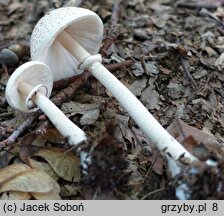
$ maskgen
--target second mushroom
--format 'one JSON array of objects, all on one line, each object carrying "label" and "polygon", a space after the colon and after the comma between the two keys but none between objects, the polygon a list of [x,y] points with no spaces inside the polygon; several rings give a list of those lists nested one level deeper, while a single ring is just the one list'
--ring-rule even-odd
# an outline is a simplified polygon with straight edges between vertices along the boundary
[{"label": "second mushroom", "polygon": [[22,65],[16,69],[9,79],[6,88],[6,99],[10,106],[18,110],[25,112],[34,112],[40,108],[43,112],[51,121],[62,135],[66,138],[71,145],[79,144],[81,142],[86,140],[86,134],[77,126],[69,119],[67,118],[63,112],[48,99],[51,93],[53,85],[53,78],[52,73],[48,66],[41,62],[35,61],[31,61]]},{"label": "second mushroom", "polygon": [[35,27],[31,37],[31,59],[36,60],[43,61],[51,68],[54,73],[54,79],[57,80],[66,77],[72,76],[85,70],[89,70],[93,76],[97,79],[107,88],[126,110],[148,137],[160,150],[164,150],[171,155],[175,159],[179,159],[182,155],[190,161],[196,160],[196,158],[192,155],[166,131],[137,98],[112,74],[101,64],[102,59],[100,54],[96,54],[99,50],[103,36],[103,25],[101,20],[98,15],[91,11],[86,9],[73,7],[66,7],[57,9],[50,12],[42,18],[40,20]]}]

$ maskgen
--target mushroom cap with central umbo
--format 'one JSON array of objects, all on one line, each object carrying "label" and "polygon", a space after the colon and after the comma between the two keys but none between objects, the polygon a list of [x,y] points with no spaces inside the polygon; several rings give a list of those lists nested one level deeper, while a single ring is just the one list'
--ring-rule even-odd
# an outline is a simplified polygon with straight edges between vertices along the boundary
[{"label": "mushroom cap with central umbo", "polygon": [[97,54],[101,45],[103,36],[103,24],[99,16],[95,13],[87,9],[74,7],[64,7],[52,11],[48,13],[43,17],[39,21],[35,27],[32,33],[31,38],[31,56],[32,60],[36,60],[41,61],[47,64],[50,68],[53,74],[55,81],[61,79],[71,77],[82,72],[78,67],[79,62],[56,40],[57,35],[64,30],[76,41],[85,49],[92,55]]}]

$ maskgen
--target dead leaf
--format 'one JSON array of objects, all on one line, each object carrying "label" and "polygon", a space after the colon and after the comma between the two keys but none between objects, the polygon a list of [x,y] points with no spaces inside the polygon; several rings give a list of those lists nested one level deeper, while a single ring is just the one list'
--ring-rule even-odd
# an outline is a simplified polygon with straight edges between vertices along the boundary
[{"label": "dead leaf", "polygon": [[220,70],[222,70],[224,67],[224,53],[222,53],[217,59],[215,62],[215,66]]},{"label": "dead leaf", "polygon": [[32,169],[30,167],[26,165],[21,163],[22,164],[14,164],[6,167],[2,169],[0,169],[0,185],[7,181],[8,180],[12,179],[17,175],[24,172],[25,171]]},{"label": "dead leaf", "polygon": [[32,145],[39,146],[44,146],[46,142],[55,143],[59,144],[64,143],[65,139],[64,138],[58,131],[55,127],[47,127],[42,130],[38,131],[39,132],[37,137],[36,138],[32,143]]},{"label": "dead leaf", "polygon": [[160,68],[160,70],[164,73],[162,74],[169,75],[172,71],[167,68],[163,67]]},{"label": "dead leaf", "polygon": [[136,96],[140,96],[142,91],[145,89],[147,82],[147,80],[144,76],[143,78],[135,80],[129,87],[128,85],[129,90]]},{"label": "dead leaf", "polygon": [[71,183],[67,184],[61,185],[61,193],[60,193],[62,197],[67,197],[76,196],[81,190],[81,189],[80,185],[76,185],[75,183]]},{"label": "dead leaf", "polygon": [[208,73],[208,71],[203,69],[201,70],[199,70],[193,73],[192,75],[194,79],[199,79],[207,75]]},{"label": "dead leaf", "polygon": [[41,193],[33,192],[31,193],[34,198],[38,200],[61,200],[61,198],[59,194],[53,191],[46,193]]},{"label": "dead leaf", "polygon": [[[120,129],[121,129],[122,135],[131,145],[132,148],[134,149],[138,143],[138,141],[135,136],[131,130],[128,126],[128,124],[130,117],[128,116],[118,115],[117,113],[116,118],[118,120]],[[126,149],[128,148],[126,147],[125,147]]]},{"label": "dead leaf", "polygon": [[79,103],[72,101],[65,103],[62,105],[61,110],[65,113],[71,113],[70,116],[73,116],[77,114],[84,114],[88,111],[96,109],[99,109],[101,104],[102,103],[98,102],[91,104],[85,104]]},{"label": "dead leaf", "polygon": [[21,7],[22,9],[22,4],[17,2],[14,2],[8,6],[8,15],[10,15],[15,12],[15,11],[20,9]]},{"label": "dead leaf", "polygon": [[146,108],[151,110],[155,109],[159,110],[160,108],[160,99],[159,94],[154,88],[156,87],[152,86],[150,86],[148,87],[147,88],[143,90],[141,97],[141,102],[142,100],[146,107]]},{"label": "dead leaf", "polygon": [[8,166],[10,162],[15,156],[15,155],[13,151],[15,149],[11,148],[13,149],[9,152],[10,151],[6,150],[7,151],[1,150],[0,157],[1,158],[0,163],[0,168],[3,168],[7,166],[7,164]]},{"label": "dead leaf", "polygon": [[144,72],[143,68],[141,64],[136,62],[136,63],[133,64],[132,67],[131,73],[135,75],[137,77],[141,76],[145,73]]},{"label": "dead leaf", "polygon": [[168,87],[168,92],[170,97],[175,100],[175,99],[179,99],[184,93],[185,87],[184,89],[183,85],[176,83],[172,81],[168,84],[167,89]]},{"label": "dead leaf", "polygon": [[28,164],[29,157],[31,149],[31,146],[33,142],[37,137],[37,134],[35,133],[30,133],[26,135],[21,139],[21,140],[18,146],[18,151],[20,159],[27,164]]},{"label": "dead leaf", "polygon": [[[35,169],[31,169],[31,168],[27,170],[19,173],[20,174],[14,175],[13,178],[8,179],[7,176],[0,186],[0,192],[11,191],[32,192],[38,192],[45,193],[53,191],[56,193],[60,193],[60,188],[57,182],[51,178],[48,174],[43,171],[42,171]],[[10,167],[9,165],[9,169],[13,169]]]},{"label": "dead leaf", "polygon": [[98,119],[100,114],[100,110],[98,109],[92,109],[94,110],[90,110],[85,113],[80,119],[80,123],[82,126],[87,125],[95,124],[97,120]]},{"label": "dead leaf", "polygon": [[194,146],[190,146],[190,144],[195,145],[195,143],[201,144],[199,143],[201,143],[205,145],[207,147],[211,148],[215,151],[220,152],[222,147],[222,146],[213,135],[209,134],[208,133],[191,126],[179,119],[175,119],[166,130],[172,135],[180,142],[181,142],[188,137],[192,137],[191,140],[192,140],[193,138],[194,142],[188,142],[188,148],[194,148]]},{"label": "dead leaf", "polygon": [[33,153],[31,152],[37,151],[37,149],[41,148],[47,143],[45,142],[56,143],[64,143],[65,139],[63,137],[58,131],[56,128],[47,127],[47,128],[37,132],[32,132],[27,134],[23,137],[19,143],[18,147],[18,151],[20,159],[27,164],[31,165],[30,164],[30,155]]},{"label": "dead leaf", "polygon": [[143,177],[139,171],[138,166],[134,163],[130,163],[127,169],[127,172],[130,172],[131,174],[129,178],[128,185],[130,186],[134,186],[138,187],[135,189],[139,190],[139,188],[143,180]]},{"label": "dead leaf", "polygon": [[33,157],[37,156],[42,158],[49,163],[57,175],[64,179],[68,181],[77,182],[80,180],[80,169],[79,160],[73,155],[69,152],[66,152],[58,148],[42,148],[44,149],[40,149],[33,153],[31,157]]},{"label": "dead leaf", "polygon": [[29,158],[28,162],[31,167],[34,168],[44,171],[56,181],[60,178],[59,177],[55,172],[52,167],[49,163],[39,161]]},{"label": "dead leaf", "polygon": [[26,192],[14,191],[8,191],[10,192],[5,192],[1,195],[0,200],[28,200],[32,197],[31,196],[30,194]]}]

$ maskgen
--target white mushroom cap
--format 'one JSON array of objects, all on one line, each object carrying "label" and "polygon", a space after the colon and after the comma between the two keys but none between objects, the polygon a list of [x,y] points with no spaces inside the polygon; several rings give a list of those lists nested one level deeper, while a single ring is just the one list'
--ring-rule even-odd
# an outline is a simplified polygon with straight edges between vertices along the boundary
[{"label": "white mushroom cap", "polygon": [[[46,97],[50,97],[51,92],[53,87],[53,76],[48,66],[41,62],[37,61],[31,61],[22,65],[14,71],[14,72],[10,77],[7,84],[5,93],[6,95],[6,99],[10,106],[18,110],[25,112],[32,112],[37,110],[38,108],[37,107],[29,109],[29,102],[32,96],[35,91],[38,91],[45,95]],[[31,86],[32,88],[28,95],[23,94],[18,90],[18,86],[21,82],[25,83]]]},{"label": "white mushroom cap", "polygon": [[80,74],[83,71],[78,69],[79,62],[73,57],[70,54],[56,39],[56,37],[61,31],[65,30],[68,34],[91,54],[93,55],[98,53],[102,41],[103,35],[103,24],[99,16],[95,13],[87,9],[74,7],[64,7],[52,11],[48,13],[42,18],[39,21],[35,27],[31,36],[31,56],[32,60],[36,60],[41,61],[47,64],[50,68],[52,72],[55,81],[61,79],[70,77],[76,74]]}]

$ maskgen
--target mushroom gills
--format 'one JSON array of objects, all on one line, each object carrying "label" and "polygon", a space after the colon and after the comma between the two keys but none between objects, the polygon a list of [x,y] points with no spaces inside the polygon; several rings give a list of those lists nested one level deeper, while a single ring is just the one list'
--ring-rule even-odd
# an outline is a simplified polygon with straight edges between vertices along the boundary
[{"label": "mushroom gills", "polygon": [[80,64],[84,62],[87,58],[91,56],[91,54],[89,53],[77,42],[65,31],[67,30],[63,30],[56,38],[66,50],[80,62]]}]

